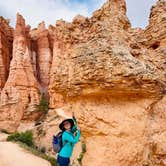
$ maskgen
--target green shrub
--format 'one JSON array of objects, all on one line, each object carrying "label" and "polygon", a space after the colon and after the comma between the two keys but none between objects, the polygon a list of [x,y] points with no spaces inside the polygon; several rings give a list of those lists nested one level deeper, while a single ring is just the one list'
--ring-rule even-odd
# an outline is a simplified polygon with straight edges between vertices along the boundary
[{"label": "green shrub", "polygon": [[32,147],[33,145],[34,147],[33,139],[33,135],[31,131],[27,131],[25,132],[19,133],[17,132],[12,134],[8,136],[7,141],[13,141],[18,142],[18,141],[26,144],[27,145]]},{"label": "green shrub", "polygon": [[41,147],[38,148],[38,149],[41,153],[45,153],[46,152],[46,148],[43,146]]},{"label": "green shrub", "polygon": [[41,97],[40,102],[38,106],[38,111],[43,111],[41,112],[47,113],[49,108],[49,104],[44,94],[42,94]]},{"label": "green shrub", "polygon": [[5,129],[1,129],[1,132],[7,134],[11,134]]},{"label": "green shrub", "polygon": [[29,151],[33,154],[42,158],[50,162],[52,166],[58,166],[57,163],[56,159],[52,157],[45,154],[46,150],[46,148],[44,146],[40,148],[38,148],[34,145],[33,140],[33,135],[31,131],[28,131],[20,133],[17,132],[12,134],[8,136],[7,141],[12,141],[16,142],[22,147]]},{"label": "green shrub", "polygon": [[85,153],[86,151],[86,145],[83,141],[82,146],[82,152]]},{"label": "green shrub", "polygon": [[57,162],[55,158],[47,155],[48,154],[43,153],[38,149],[35,147],[30,147],[25,144],[21,142],[19,142],[19,145],[25,149],[29,151],[33,154],[46,160],[50,162],[51,164],[51,166],[58,166]]},{"label": "green shrub", "polygon": [[78,159],[77,159],[80,165],[82,165],[82,160],[84,155],[86,151],[86,145],[83,141],[82,143],[82,152],[80,154]]}]

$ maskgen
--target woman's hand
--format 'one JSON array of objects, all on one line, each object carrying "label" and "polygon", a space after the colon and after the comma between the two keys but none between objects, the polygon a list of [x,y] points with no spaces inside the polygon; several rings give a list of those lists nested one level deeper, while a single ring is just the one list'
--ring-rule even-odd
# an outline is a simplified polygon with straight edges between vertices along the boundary
[{"label": "woman's hand", "polygon": [[80,130],[80,128],[81,127],[77,126],[77,130]]},{"label": "woman's hand", "polygon": [[79,130],[80,132],[80,127],[77,126],[77,130],[74,132],[74,136],[76,136],[78,132]]}]

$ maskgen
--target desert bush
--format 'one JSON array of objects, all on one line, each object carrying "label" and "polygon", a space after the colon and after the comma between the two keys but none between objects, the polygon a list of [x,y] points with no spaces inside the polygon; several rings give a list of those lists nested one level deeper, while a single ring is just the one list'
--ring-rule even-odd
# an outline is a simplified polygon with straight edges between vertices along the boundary
[{"label": "desert bush", "polygon": [[7,141],[11,141],[18,142],[18,141],[24,143],[29,146],[31,147],[34,146],[33,139],[33,135],[31,131],[28,131],[19,133],[17,132],[12,134],[7,137]]}]

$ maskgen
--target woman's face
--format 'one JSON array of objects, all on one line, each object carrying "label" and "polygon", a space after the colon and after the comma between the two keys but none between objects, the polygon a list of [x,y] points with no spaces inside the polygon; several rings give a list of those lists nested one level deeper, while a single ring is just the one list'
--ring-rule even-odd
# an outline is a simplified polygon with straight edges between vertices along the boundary
[{"label": "woman's face", "polygon": [[66,121],[66,123],[65,121],[63,125],[64,125],[65,130],[70,130],[71,129],[71,125],[70,122]]}]

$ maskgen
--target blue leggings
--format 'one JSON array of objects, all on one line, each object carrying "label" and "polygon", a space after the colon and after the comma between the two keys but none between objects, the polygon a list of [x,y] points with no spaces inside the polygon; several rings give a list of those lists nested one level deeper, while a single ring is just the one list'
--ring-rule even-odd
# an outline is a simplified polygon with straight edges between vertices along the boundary
[{"label": "blue leggings", "polygon": [[60,166],[69,166],[70,160],[70,158],[62,157],[58,155],[57,161],[59,165]]}]

